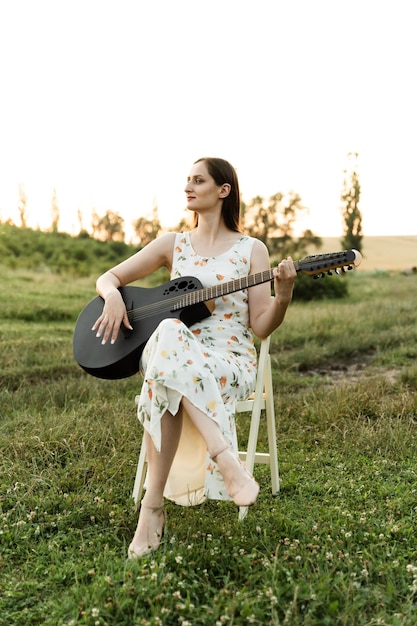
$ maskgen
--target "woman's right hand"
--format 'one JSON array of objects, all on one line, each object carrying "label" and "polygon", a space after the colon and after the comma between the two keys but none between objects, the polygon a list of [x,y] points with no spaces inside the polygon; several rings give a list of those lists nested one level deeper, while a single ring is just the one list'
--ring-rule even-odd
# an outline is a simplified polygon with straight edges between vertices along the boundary
[{"label": "woman's right hand", "polygon": [[112,345],[116,341],[122,323],[128,330],[133,330],[129,320],[125,304],[121,295],[118,289],[114,289],[107,293],[104,304],[102,313],[93,325],[92,330],[96,332],[96,338],[102,338],[101,344],[106,344],[110,337]]}]

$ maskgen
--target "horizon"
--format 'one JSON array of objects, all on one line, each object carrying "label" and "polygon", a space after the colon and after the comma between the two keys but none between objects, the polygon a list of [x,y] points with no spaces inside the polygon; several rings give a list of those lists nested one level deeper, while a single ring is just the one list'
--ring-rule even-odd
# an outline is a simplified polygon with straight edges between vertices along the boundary
[{"label": "horizon", "polygon": [[[362,233],[362,239],[403,239],[416,240],[417,244],[417,231],[414,233],[406,233],[372,234]],[[51,227],[51,223],[47,226],[42,227],[37,224],[34,225],[27,222],[26,227],[31,230],[47,233],[52,233]],[[319,237],[324,240],[333,239],[342,239],[344,235],[343,232],[330,234],[321,234],[315,231],[314,235]],[[17,228],[24,228],[21,224],[11,221],[10,218],[4,221],[1,217],[1,208],[0,211],[0,225],[11,225]],[[69,235],[69,236],[76,237],[80,234],[81,230],[72,232],[69,230],[58,227],[57,232]],[[176,225],[162,225],[161,232],[171,231],[176,228]],[[124,241],[129,244],[132,241],[125,236]],[[87,229],[85,229],[90,236],[94,238],[91,232]],[[293,238],[297,239],[300,235],[295,234]]]}]

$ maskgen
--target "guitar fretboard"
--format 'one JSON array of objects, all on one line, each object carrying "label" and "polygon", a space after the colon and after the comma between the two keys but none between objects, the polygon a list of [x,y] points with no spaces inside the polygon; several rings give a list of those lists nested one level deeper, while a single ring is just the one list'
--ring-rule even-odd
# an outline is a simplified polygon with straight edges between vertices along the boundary
[{"label": "guitar fretboard", "polygon": [[[180,296],[176,296],[170,301],[172,305],[173,310],[178,310],[185,307],[207,301],[238,291],[243,290],[268,281],[272,281],[274,277],[272,268],[264,271],[209,287],[190,291]],[[322,272],[329,272],[334,269],[348,267],[346,268],[351,269],[361,261],[361,255],[355,250],[346,250],[341,252],[313,255],[299,261],[294,261],[294,265],[297,272],[301,271],[312,275],[316,275]]]},{"label": "guitar fretboard", "polygon": [[273,280],[273,269],[268,270],[223,283],[197,290],[188,292],[180,297],[174,307],[175,310],[188,306],[215,299],[233,292],[240,291],[259,284]]}]

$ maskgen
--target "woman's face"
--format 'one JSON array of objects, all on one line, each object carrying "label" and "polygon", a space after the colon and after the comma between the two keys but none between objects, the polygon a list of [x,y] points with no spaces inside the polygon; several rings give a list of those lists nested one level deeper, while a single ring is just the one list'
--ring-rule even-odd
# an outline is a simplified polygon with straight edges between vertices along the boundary
[{"label": "woman's face", "polygon": [[187,183],[184,190],[186,194],[187,204],[187,208],[198,213],[222,205],[222,200],[225,196],[225,185],[218,186],[212,177],[208,172],[207,166],[204,161],[200,161],[192,166],[190,173],[187,179]]}]

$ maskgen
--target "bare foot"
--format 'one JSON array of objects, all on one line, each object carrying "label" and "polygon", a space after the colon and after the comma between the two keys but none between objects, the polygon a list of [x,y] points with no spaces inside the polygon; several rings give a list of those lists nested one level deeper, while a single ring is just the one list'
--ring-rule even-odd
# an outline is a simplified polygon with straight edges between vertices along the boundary
[{"label": "bare foot", "polygon": [[142,503],[137,528],[131,543],[128,549],[128,558],[131,559],[137,558],[148,554],[159,547],[162,537],[166,518],[163,504],[158,507],[148,507]]}]

